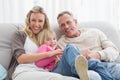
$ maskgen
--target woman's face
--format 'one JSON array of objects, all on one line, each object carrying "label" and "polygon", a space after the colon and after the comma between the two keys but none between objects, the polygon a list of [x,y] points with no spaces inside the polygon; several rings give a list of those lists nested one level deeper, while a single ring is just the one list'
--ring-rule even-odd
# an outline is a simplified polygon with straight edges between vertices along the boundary
[{"label": "woman's face", "polygon": [[45,22],[45,18],[44,14],[40,13],[32,13],[30,17],[30,28],[34,34],[38,34],[43,28]]}]

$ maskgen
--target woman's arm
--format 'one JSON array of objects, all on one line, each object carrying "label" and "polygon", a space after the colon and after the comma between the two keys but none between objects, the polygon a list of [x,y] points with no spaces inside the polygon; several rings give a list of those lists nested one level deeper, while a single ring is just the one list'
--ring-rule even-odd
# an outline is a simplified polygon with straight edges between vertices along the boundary
[{"label": "woman's arm", "polygon": [[49,52],[44,52],[39,54],[35,53],[31,54],[22,54],[22,55],[18,57],[18,60],[17,58],[18,63],[29,63],[37,61],[41,59],[43,59],[49,57],[55,56],[55,55],[63,53],[63,50],[59,49],[60,50],[56,50]]},{"label": "woman's arm", "polygon": [[23,31],[17,31],[14,35],[12,39],[12,50],[13,56],[17,61],[19,64],[24,63],[30,63],[35,61],[41,58],[43,58],[47,56],[45,55],[40,54],[42,55],[39,54],[25,54],[24,46],[25,42],[27,36],[26,35]]},{"label": "woman's arm", "polygon": [[58,54],[59,53],[57,52],[62,53],[62,50],[57,50],[49,52],[44,52],[43,54],[41,53],[42,54],[33,53],[29,54],[25,54],[24,45],[26,38],[26,34],[24,32],[20,31],[19,31],[17,32],[16,32],[13,38],[12,43],[12,51],[13,55],[19,64],[27,63],[31,63],[44,58],[53,56],[54,55]]},{"label": "woman's arm", "polygon": [[35,53],[31,54],[23,54],[20,56],[19,56],[17,60],[19,64],[28,63],[34,62],[41,59],[45,58],[49,56],[48,52],[46,52],[39,54]]}]

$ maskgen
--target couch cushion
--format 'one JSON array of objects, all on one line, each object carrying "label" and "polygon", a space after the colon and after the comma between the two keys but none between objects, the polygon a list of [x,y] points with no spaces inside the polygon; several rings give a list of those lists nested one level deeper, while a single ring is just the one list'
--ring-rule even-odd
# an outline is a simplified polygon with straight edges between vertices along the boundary
[{"label": "couch cushion", "polygon": [[18,25],[18,24],[2,23],[4,24],[0,24],[0,64],[1,64],[7,69],[9,65],[11,58],[11,40],[13,33],[17,30],[21,29]]}]

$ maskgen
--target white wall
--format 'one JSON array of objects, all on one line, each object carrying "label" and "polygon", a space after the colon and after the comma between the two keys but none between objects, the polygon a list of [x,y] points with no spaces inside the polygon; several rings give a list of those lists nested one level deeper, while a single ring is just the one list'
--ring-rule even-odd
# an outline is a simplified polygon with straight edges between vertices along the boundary
[{"label": "white wall", "polygon": [[109,23],[113,25],[117,28],[120,26],[120,5],[119,7],[120,1],[118,0],[0,0],[0,23],[17,23],[22,22],[23,24],[26,14],[30,8],[31,9],[34,5],[39,5],[43,7],[46,11],[51,23],[57,23],[57,22],[56,18],[59,12],[66,10],[72,12],[78,20],[80,22],[98,21],[101,21]]}]

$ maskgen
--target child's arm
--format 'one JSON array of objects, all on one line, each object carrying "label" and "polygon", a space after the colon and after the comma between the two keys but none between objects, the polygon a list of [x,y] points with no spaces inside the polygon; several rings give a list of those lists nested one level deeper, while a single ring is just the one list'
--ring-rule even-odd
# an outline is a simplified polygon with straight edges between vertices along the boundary
[{"label": "child's arm", "polygon": [[[47,57],[43,59],[41,59],[35,62],[35,65],[38,67],[43,67],[47,65],[54,60],[56,60],[52,58],[54,57]],[[47,52],[51,51],[51,48],[48,48],[50,47],[45,44],[44,44],[39,47],[37,52],[39,53],[37,54],[42,54],[43,52]],[[48,54],[44,54],[47,55],[49,56],[49,52]]]},{"label": "child's arm", "polygon": [[50,63],[56,59],[54,58],[57,54],[61,54],[62,52],[62,50],[53,50],[53,51],[50,49],[49,48],[46,44],[46,46],[44,45],[45,46],[40,46],[43,48],[39,48],[38,52],[41,52],[39,54],[42,52],[48,52],[47,56],[48,55],[49,56],[45,58],[37,61],[35,62],[36,66],[41,67],[48,65]]},{"label": "child's arm", "polygon": [[[62,56],[62,54],[57,55],[54,57],[56,57],[55,66],[57,65],[58,61],[60,61]],[[56,47],[56,49],[60,49],[58,48]]]}]

